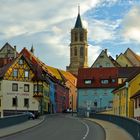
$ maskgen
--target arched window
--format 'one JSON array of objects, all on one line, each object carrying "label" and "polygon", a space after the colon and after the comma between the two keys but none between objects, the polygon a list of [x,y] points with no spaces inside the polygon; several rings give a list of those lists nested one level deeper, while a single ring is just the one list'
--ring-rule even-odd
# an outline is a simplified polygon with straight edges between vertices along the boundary
[{"label": "arched window", "polygon": [[78,41],[78,35],[76,31],[74,35],[74,40],[77,41]]},{"label": "arched window", "polygon": [[83,47],[80,47],[80,56],[83,57],[84,53]]},{"label": "arched window", "polygon": [[75,46],[74,51],[74,55],[77,56],[77,48]]},{"label": "arched window", "polygon": [[84,39],[83,32],[80,32],[80,41],[83,41]]}]

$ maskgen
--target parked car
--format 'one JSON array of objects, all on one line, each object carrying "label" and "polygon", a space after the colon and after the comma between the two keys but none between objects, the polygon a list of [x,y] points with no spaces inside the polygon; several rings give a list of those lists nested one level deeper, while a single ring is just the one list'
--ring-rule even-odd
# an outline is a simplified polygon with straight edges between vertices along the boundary
[{"label": "parked car", "polygon": [[35,115],[31,112],[25,112],[26,115],[28,115],[28,119],[33,119],[34,120],[35,119]]}]

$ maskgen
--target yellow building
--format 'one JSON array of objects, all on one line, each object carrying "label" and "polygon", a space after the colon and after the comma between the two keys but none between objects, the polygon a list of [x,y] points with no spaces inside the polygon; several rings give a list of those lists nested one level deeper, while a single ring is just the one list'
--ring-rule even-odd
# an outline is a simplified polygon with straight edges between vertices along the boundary
[{"label": "yellow building", "polygon": [[50,97],[49,92],[50,94],[49,87],[50,89],[49,85],[49,81],[47,76],[44,76],[47,74],[46,70],[43,69],[42,63],[39,59],[35,57],[33,53],[34,51],[33,47],[32,45],[31,52],[29,51],[25,48],[21,51],[21,54],[23,54],[30,64],[30,65],[34,71],[35,75],[33,79],[32,78],[34,86],[33,96],[39,103],[39,107],[38,111],[39,110],[41,114],[46,113],[50,113],[51,108],[50,101]]},{"label": "yellow building", "polygon": [[140,66],[140,56],[138,55],[129,48],[125,51],[125,52],[120,54],[119,57],[117,54],[116,59],[117,63],[119,63],[121,67],[127,67],[125,66],[129,67],[133,67]]},{"label": "yellow building", "polygon": [[140,69],[137,69],[137,71],[133,72],[127,80],[119,87],[112,92],[114,93],[113,106],[114,114],[117,115],[130,117],[130,118],[134,117],[134,105],[133,100],[130,99],[136,92],[140,90]]},{"label": "yellow building", "polygon": [[115,115],[126,116],[127,112],[126,111],[126,106],[127,108],[126,103],[126,96],[127,92],[126,94],[126,88],[124,87],[123,87],[119,88],[119,89],[114,91],[113,94],[114,92],[113,105],[113,110]]}]

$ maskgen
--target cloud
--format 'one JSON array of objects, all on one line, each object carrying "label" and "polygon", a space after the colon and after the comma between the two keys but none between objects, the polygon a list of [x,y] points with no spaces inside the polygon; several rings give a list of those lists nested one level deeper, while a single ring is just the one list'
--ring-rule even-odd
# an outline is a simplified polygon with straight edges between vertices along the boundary
[{"label": "cloud", "polygon": [[123,23],[123,28],[124,26],[123,30],[123,34],[125,38],[129,40],[129,39],[132,40],[136,41],[140,43],[140,19],[139,21],[140,17],[140,5],[139,5],[132,7],[132,8],[125,17]]},{"label": "cloud", "polygon": [[96,59],[100,53],[102,49],[101,48],[100,46],[89,44],[88,49],[88,58],[89,68],[91,66]]},{"label": "cloud", "polygon": [[[57,1],[49,0],[22,0],[1,0],[0,3],[1,10],[0,19],[1,19],[0,26],[0,43],[2,47],[2,43],[9,42],[12,46],[16,45],[19,52],[23,47],[30,48],[33,43],[35,50],[35,54],[43,61],[47,64],[57,67],[65,69],[66,66],[69,65],[70,57],[69,59],[70,48],[68,47],[70,43],[70,31],[73,27],[75,23],[76,17],[78,12],[77,7],[79,1],[81,9],[81,15],[91,8],[97,6],[95,5],[101,1],[99,0],[79,0],[78,2],[61,0]],[[84,23],[86,24],[86,20]]]},{"label": "cloud", "polygon": [[[30,49],[33,43],[35,50],[35,55],[41,59],[45,63],[49,65],[63,69],[69,64],[70,58],[69,59],[70,50],[69,46],[70,42],[70,30],[74,27],[78,11],[77,9],[78,3],[80,3],[81,15],[84,26],[88,29],[88,38],[91,43],[91,40],[96,42],[94,45],[90,43],[89,48],[89,64],[90,66],[99,54],[101,50],[101,42],[105,40],[113,40],[116,34],[115,30],[120,24],[120,20],[110,21],[109,19],[105,20],[105,19],[100,20],[94,19],[91,15],[94,14],[94,10],[97,6],[101,4],[101,10],[102,8],[102,4],[104,0],[78,0],[78,2],[73,0],[72,1],[60,0],[44,0],[1,0],[0,1],[1,12],[0,17],[0,46],[4,45],[5,42],[9,42],[12,46],[16,45],[19,52],[24,46]],[[109,5],[110,6],[114,4],[118,0],[107,0]],[[93,14],[89,15],[88,16],[90,9]],[[100,16],[103,15],[103,12],[97,14]],[[85,19],[85,16],[87,12],[87,16]]]},{"label": "cloud", "polygon": [[[114,38],[114,31],[116,27],[115,26],[117,25],[112,25],[115,23],[111,22],[102,20],[95,20],[95,19],[90,23],[93,24],[89,26],[89,36],[92,37],[93,40],[99,43],[100,42],[102,42],[104,40],[109,40]],[[117,24],[116,22],[115,24]]]}]

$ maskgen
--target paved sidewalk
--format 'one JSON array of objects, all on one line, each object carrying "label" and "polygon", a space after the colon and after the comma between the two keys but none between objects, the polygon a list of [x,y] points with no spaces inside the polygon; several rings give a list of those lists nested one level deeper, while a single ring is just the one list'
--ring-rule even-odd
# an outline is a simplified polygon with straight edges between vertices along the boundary
[{"label": "paved sidewalk", "polygon": [[0,131],[0,138],[13,134],[23,131],[27,129],[31,128],[40,124],[45,120],[45,116],[42,116],[37,119],[33,120],[29,120],[25,122],[15,125],[4,128],[1,128]]},{"label": "paved sidewalk", "polygon": [[106,140],[134,140],[134,138],[126,131],[120,127],[114,124],[109,122],[96,119],[92,119],[88,118],[86,119],[97,123],[103,127],[106,133]]}]

